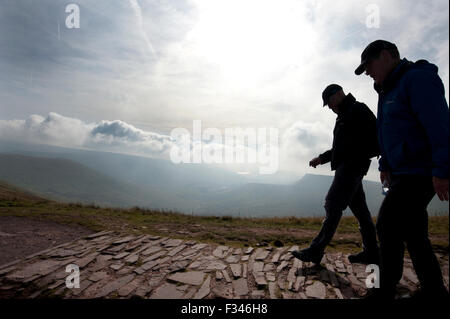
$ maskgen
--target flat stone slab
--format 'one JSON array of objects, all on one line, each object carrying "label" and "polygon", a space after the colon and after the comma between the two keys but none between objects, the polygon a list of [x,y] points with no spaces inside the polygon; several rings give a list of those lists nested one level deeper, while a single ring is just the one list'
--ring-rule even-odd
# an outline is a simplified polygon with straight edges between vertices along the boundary
[{"label": "flat stone slab", "polygon": [[241,257],[236,255],[232,255],[226,258],[226,260],[227,263],[235,263],[239,262],[240,258]]},{"label": "flat stone slab", "polygon": [[242,254],[242,249],[240,248],[238,248],[234,250],[232,254],[234,255],[238,255]]},{"label": "flat stone slab", "polygon": [[293,246],[286,251],[290,252],[297,251],[299,250],[299,246],[295,245]]},{"label": "flat stone slab", "polygon": [[120,254],[114,256],[113,259],[116,260],[121,259],[129,255],[131,253],[125,252],[121,253],[118,253]]},{"label": "flat stone slab", "polygon": [[99,253],[95,252],[95,253],[90,254],[74,262],[78,267],[83,268],[87,266],[90,263],[95,260]]},{"label": "flat stone slab", "polygon": [[230,266],[232,273],[235,278],[241,276],[242,268],[241,264],[231,264]]},{"label": "flat stone slab", "polygon": [[139,255],[137,254],[131,254],[133,255],[129,255],[125,260],[125,262],[132,264],[137,262],[139,258]]},{"label": "flat stone slab", "polygon": [[144,256],[150,255],[162,250],[162,248],[157,246],[152,246],[142,252],[140,253]]},{"label": "flat stone slab", "polygon": [[143,262],[146,262],[154,260],[159,258],[165,255],[166,253],[166,251],[161,251],[148,257],[143,260]]},{"label": "flat stone slab", "polygon": [[181,253],[182,256],[187,256],[192,255],[197,253],[197,250],[195,249],[189,248],[191,249],[186,250]]},{"label": "flat stone slab", "polygon": [[253,252],[254,248],[253,247],[249,247],[245,250],[245,254],[251,254]]},{"label": "flat stone slab", "polygon": [[282,271],[285,267],[289,265],[290,264],[286,261],[282,261],[280,265],[277,267],[276,272],[278,273]]},{"label": "flat stone slab", "polygon": [[122,263],[116,263],[118,264],[114,264],[110,265],[110,268],[117,271],[118,270],[119,270],[125,265]]},{"label": "flat stone slab", "polygon": [[293,286],[293,290],[297,292],[304,286],[305,282],[305,277],[303,276],[298,276]]},{"label": "flat stone slab", "polygon": [[269,282],[268,287],[269,291],[269,295],[270,299],[277,299],[276,293],[277,289],[276,287],[276,283],[272,282]]},{"label": "flat stone slab", "polygon": [[169,256],[174,256],[188,246],[184,245],[181,245],[173,249],[166,254]]},{"label": "flat stone slab", "polygon": [[128,296],[133,291],[139,287],[142,283],[140,279],[137,278],[133,280],[119,289],[118,292],[119,296],[124,297]]},{"label": "flat stone slab", "polygon": [[175,247],[181,245],[183,242],[183,240],[179,239],[171,239],[167,241],[162,244],[166,247]]},{"label": "flat stone slab", "polygon": [[181,299],[184,294],[184,292],[177,289],[177,286],[173,284],[167,283],[165,283],[160,287],[155,290],[150,297],[150,299]]},{"label": "flat stone slab", "polygon": [[229,247],[225,246],[218,246],[213,252],[213,256],[217,257],[218,258],[222,258],[227,254]]},{"label": "flat stone slab", "polygon": [[269,256],[270,252],[271,251],[265,250],[261,251],[255,258],[255,260],[264,260]]},{"label": "flat stone slab", "polygon": [[134,279],[135,275],[131,274],[123,277],[121,277],[112,282],[109,283],[100,289],[98,293],[96,294],[94,298],[101,298],[106,296],[114,291],[118,290],[119,289]]},{"label": "flat stone slab", "polygon": [[256,273],[261,272],[263,271],[264,267],[264,263],[262,262],[255,262],[253,265],[253,269],[252,271]]},{"label": "flat stone slab", "polygon": [[220,261],[213,261],[208,264],[206,268],[208,270],[222,270],[226,268],[227,266],[226,264]]},{"label": "flat stone slab", "polygon": [[336,295],[337,299],[344,299],[344,298],[341,292],[338,288],[334,288],[334,291]]},{"label": "flat stone slab", "polygon": [[275,253],[272,258],[271,261],[273,263],[277,263],[279,260],[281,255],[279,254],[281,253]]},{"label": "flat stone slab", "polygon": [[326,288],[324,284],[318,281],[316,281],[311,285],[306,287],[306,291],[305,292],[306,296],[313,298],[321,299],[325,299],[326,297]]},{"label": "flat stone slab", "polygon": [[124,243],[128,243],[130,241],[135,239],[137,237],[133,236],[129,236],[125,237],[113,242],[112,244],[115,245],[119,245]]},{"label": "flat stone slab", "polygon": [[[58,296],[62,298],[128,298],[135,296],[143,298],[208,298],[212,295],[219,298],[284,298],[291,299],[322,298],[341,299],[360,298],[367,290],[364,283],[365,275],[365,265],[349,264],[346,254],[328,253],[324,255],[322,267],[312,267],[312,263],[304,263],[293,257],[287,248],[260,247],[256,248],[232,248],[223,245],[219,246],[148,235],[138,236],[123,235],[116,232],[102,232],[78,240],[60,245],[35,253],[20,260],[0,266],[0,298],[36,298],[52,296]],[[66,288],[65,281],[68,275],[65,271],[67,264],[77,264],[80,268],[80,288],[75,290]],[[417,281],[410,259],[406,258],[404,276],[400,284],[412,291],[417,289],[414,282]],[[443,271],[448,272],[448,261],[446,255],[439,259]]]},{"label": "flat stone slab", "polygon": [[234,295],[239,296],[243,296],[248,295],[249,291],[247,281],[245,278],[239,278],[241,279],[233,280],[232,284],[234,293]]},{"label": "flat stone slab", "polygon": [[263,270],[265,272],[270,272],[274,270],[275,268],[273,264],[269,263],[267,264],[265,264]]},{"label": "flat stone slab", "polygon": [[205,274],[204,272],[196,271],[190,271],[186,272],[176,273],[168,277],[169,280],[187,284],[194,285],[198,285],[202,284],[203,280],[204,280]]},{"label": "flat stone slab", "polygon": [[96,282],[104,279],[109,276],[108,275],[106,271],[100,271],[92,274],[88,279],[91,281]]},{"label": "flat stone slab", "polygon": [[22,279],[29,278],[36,275],[46,275],[52,272],[62,265],[61,261],[56,261],[51,259],[49,260],[43,260],[33,264],[29,265],[24,268],[12,273],[7,276],[8,279],[13,281]]},{"label": "flat stone slab", "polygon": [[274,273],[268,272],[266,274],[266,279],[271,282],[277,281],[276,280],[276,275]]},{"label": "flat stone slab", "polygon": [[259,286],[266,286],[267,284],[267,283],[266,279],[262,276],[256,276],[255,279],[256,284]]},{"label": "flat stone slab", "polygon": [[192,249],[199,250],[201,250],[209,246],[207,245],[209,244],[198,243],[200,244],[197,244],[193,246],[192,245]]},{"label": "flat stone slab", "polygon": [[254,290],[253,292],[252,290],[251,297],[255,299],[260,299],[265,297],[265,292],[262,290]]},{"label": "flat stone slab", "polygon": [[[413,270],[409,268],[405,268],[403,274],[404,278],[405,278],[411,282],[415,284],[419,283],[418,282],[418,280],[417,276]],[[368,274],[365,274],[366,278]]]},{"label": "flat stone slab", "polygon": [[77,254],[77,252],[76,250],[66,249],[58,249],[58,250],[48,253],[48,256],[55,257],[65,257],[72,256],[76,254]]},{"label": "flat stone slab", "polygon": [[231,283],[231,279],[227,271],[225,270],[227,269],[223,269],[222,272],[223,276],[225,279],[227,283]]},{"label": "flat stone slab", "polygon": [[194,299],[202,299],[209,295],[210,291],[210,286],[211,278],[209,274],[206,279],[197,293],[194,295]]}]

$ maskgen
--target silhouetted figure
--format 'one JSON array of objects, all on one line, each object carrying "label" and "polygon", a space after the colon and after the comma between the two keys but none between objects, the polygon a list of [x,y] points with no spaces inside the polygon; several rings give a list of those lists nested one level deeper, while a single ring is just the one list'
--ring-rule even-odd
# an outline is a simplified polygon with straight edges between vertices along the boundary
[{"label": "silhouetted figure", "polygon": [[397,282],[402,278],[405,242],[421,285],[421,291],[419,295],[433,298],[447,295],[438,261],[433,251],[428,235],[428,219],[427,206],[436,193],[441,200],[448,200],[449,176],[449,110],[444,94],[444,86],[438,74],[438,67],[422,59],[414,63],[400,57],[399,52],[395,44],[382,40],[377,40],[367,46],[361,56],[361,65],[354,71],[358,76],[364,72],[374,79],[374,88],[379,93],[377,124],[378,137],[382,156],[379,161],[380,178],[382,183],[387,182],[389,189],[380,209],[377,222],[377,231],[380,242],[381,259],[380,276],[380,288],[372,296],[392,299],[395,295]]},{"label": "silhouetted figure", "polygon": [[344,210],[349,206],[359,223],[363,244],[363,251],[355,255],[349,256],[349,261],[355,263],[378,263],[378,247],[376,237],[376,230],[367,205],[362,183],[362,179],[367,173],[371,162],[370,158],[379,155],[379,150],[376,135],[376,117],[365,104],[358,102],[350,93],[345,95],[341,86],[332,83],[322,92],[323,106],[327,105],[334,112],[338,115],[335,124],[332,149],[327,151],[310,161],[309,165],[315,168],[318,165],[331,162],[331,169],[336,171],[334,178],[325,200],[326,215],[319,233],[313,240],[309,247],[300,251],[294,251],[292,255],[301,260],[316,263],[320,263],[326,247],[333,238]]}]

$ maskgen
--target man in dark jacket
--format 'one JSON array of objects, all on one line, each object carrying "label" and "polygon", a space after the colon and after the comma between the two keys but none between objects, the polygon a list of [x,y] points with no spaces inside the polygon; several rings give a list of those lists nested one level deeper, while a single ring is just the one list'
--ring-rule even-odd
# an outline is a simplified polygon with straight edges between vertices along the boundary
[{"label": "man in dark jacket", "polygon": [[322,95],[324,106],[328,104],[329,108],[338,115],[336,121],[332,149],[311,160],[309,165],[315,168],[318,165],[331,162],[331,169],[336,171],[334,179],[326,197],[325,204],[326,215],[319,233],[313,240],[309,248],[291,253],[298,259],[309,262],[320,263],[326,247],[334,235],[344,210],[349,206],[355,216],[358,220],[363,243],[363,251],[355,255],[349,256],[349,261],[355,263],[378,263],[378,247],[376,237],[376,229],[367,206],[362,184],[362,179],[367,173],[371,162],[370,158],[379,154],[376,132],[376,118],[369,108],[364,104],[356,101],[352,94],[345,95],[341,86],[332,83],[324,91]]},{"label": "man in dark jacket", "polygon": [[405,59],[400,59],[400,54],[395,44],[382,40],[377,40],[368,45],[361,55],[361,65],[354,71],[358,75],[364,72],[374,79],[374,86],[379,95],[378,107],[377,130],[381,153],[379,164],[381,182],[388,184],[389,190],[381,206],[377,222],[377,231],[380,241],[381,260],[380,269],[380,288],[377,292],[378,297],[394,298],[396,285],[402,277],[405,242],[421,285],[421,296],[432,297],[447,295],[440,268],[428,237],[428,216],[426,208],[436,193],[441,200],[449,200],[449,110],[444,94],[444,86],[437,73],[438,68],[423,59],[413,63]]}]

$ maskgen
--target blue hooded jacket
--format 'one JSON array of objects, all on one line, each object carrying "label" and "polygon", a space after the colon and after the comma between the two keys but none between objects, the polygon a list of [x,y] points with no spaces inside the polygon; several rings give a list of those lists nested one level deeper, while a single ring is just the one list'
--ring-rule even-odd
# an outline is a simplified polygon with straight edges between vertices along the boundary
[{"label": "blue hooded jacket", "polygon": [[377,131],[381,154],[379,165],[379,171],[389,171],[394,174],[408,174],[449,178],[449,108],[445,99],[443,83],[437,73],[437,66],[424,60],[413,63],[404,58],[399,65],[391,72],[381,86],[374,85],[379,95],[377,121]]}]

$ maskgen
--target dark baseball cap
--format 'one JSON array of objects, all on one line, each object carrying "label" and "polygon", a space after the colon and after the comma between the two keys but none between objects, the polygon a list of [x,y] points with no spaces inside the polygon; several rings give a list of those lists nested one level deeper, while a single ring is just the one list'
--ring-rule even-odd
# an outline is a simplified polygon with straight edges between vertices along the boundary
[{"label": "dark baseball cap", "polygon": [[361,62],[357,69],[355,70],[355,74],[358,75],[362,74],[364,72],[366,63],[370,61],[371,59],[376,58],[377,58],[382,50],[396,51],[398,52],[396,45],[390,42],[383,40],[376,40],[368,45],[364,50],[361,55]]},{"label": "dark baseball cap", "polygon": [[327,105],[328,103],[329,98],[337,92],[342,90],[342,88],[340,85],[336,84],[329,84],[325,89],[322,94],[323,104],[323,106]]}]

